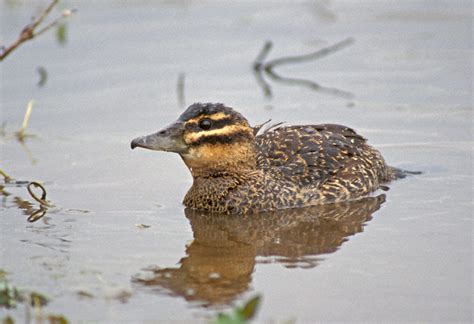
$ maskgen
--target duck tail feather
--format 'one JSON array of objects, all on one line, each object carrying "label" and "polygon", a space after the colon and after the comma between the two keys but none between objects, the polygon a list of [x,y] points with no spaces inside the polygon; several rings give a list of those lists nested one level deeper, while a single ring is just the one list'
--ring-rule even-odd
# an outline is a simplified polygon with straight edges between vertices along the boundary
[{"label": "duck tail feather", "polygon": [[395,179],[402,179],[407,177],[408,176],[419,175],[424,173],[421,171],[416,171],[406,170],[394,167],[390,167]]}]

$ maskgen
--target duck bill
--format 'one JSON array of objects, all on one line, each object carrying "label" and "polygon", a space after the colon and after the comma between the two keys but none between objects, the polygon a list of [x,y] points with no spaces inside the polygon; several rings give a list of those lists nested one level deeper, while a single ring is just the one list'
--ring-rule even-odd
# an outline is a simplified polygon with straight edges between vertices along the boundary
[{"label": "duck bill", "polygon": [[153,150],[160,151],[166,151],[170,152],[183,153],[187,151],[187,146],[184,142],[183,137],[183,124],[178,122],[171,125],[156,133],[145,136],[138,137],[132,140],[131,145],[131,149],[135,149],[137,147]]}]

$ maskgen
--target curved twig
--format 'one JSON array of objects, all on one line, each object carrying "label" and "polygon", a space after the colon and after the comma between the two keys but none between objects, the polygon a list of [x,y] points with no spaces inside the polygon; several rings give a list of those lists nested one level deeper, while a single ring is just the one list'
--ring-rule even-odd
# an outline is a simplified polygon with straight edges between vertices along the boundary
[{"label": "curved twig", "polygon": [[[44,187],[44,186],[37,182],[33,181],[28,184],[27,189],[32,198],[38,202],[43,206],[49,207],[53,207],[53,205],[49,202],[46,199],[47,193],[45,188]],[[34,193],[32,188],[33,186],[42,190],[42,193],[41,198],[38,198],[36,194]]]}]

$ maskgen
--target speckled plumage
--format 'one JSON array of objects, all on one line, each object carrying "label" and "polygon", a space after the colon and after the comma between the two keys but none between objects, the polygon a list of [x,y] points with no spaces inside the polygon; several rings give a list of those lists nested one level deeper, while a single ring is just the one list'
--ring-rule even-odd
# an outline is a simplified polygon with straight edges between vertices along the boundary
[{"label": "speckled plumage", "polygon": [[[355,199],[363,197],[380,188],[381,184],[395,178],[394,169],[388,166],[379,152],[367,144],[367,140],[350,128],[344,126],[331,124],[277,127],[261,131],[259,126],[252,128],[244,117],[236,111],[221,104],[199,104],[190,105],[178,120],[183,130],[179,133],[180,149],[174,151],[180,154],[193,175],[193,184],[182,202],[189,208],[220,213],[251,213],[288,208],[296,208]],[[172,150],[159,148],[153,149]]]}]

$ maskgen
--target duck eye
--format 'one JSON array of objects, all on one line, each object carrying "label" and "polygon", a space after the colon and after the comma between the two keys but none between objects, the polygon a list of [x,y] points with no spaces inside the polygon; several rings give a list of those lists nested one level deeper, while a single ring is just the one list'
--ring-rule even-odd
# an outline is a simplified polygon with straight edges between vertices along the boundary
[{"label": "duck eye", "polygon": [[209,130],[211,127],[211,121],[208,119],[203,119],[199,121],[199,127],[204,130]]}]

